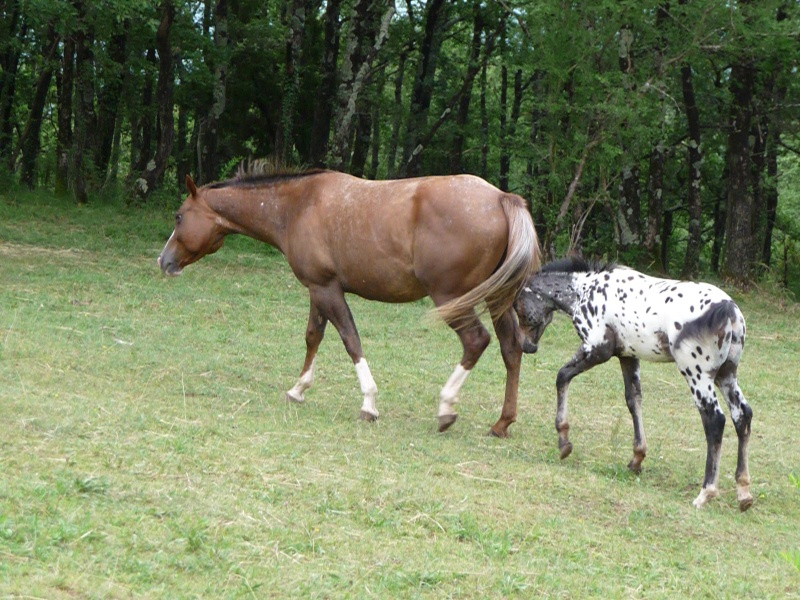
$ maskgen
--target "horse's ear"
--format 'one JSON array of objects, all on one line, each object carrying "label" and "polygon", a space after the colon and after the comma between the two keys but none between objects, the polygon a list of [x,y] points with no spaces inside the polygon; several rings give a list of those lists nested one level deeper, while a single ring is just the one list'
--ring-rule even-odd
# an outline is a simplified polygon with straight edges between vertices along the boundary
[{"label": "horse's ear", "polygon": [[186,178],[186,185],[189,192],[192,197],[196,197],[197,195],[197,188],[195,184],[189,175],[187,173]]}]

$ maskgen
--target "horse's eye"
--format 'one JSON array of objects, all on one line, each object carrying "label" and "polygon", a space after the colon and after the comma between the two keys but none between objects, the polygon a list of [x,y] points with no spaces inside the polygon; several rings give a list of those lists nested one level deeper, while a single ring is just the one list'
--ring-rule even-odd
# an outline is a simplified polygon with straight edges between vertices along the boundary
[{"label": "horse's eye", "polygon": [[182,220],[182,215],[180,214],[176,214],[175,217],[175,224],[176,226],[180,224]]}]

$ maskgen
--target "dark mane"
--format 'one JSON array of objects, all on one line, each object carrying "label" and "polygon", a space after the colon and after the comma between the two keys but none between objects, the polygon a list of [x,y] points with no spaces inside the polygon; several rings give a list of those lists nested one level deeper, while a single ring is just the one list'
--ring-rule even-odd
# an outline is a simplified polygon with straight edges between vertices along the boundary
[{"label": "dark mane", "polygon": [[205,185],[206,189],[218,189],[234,187],[249,188],[271,185],[285,181],[309,176],[323,172],[319,169],[304,169],[291,166],[274,157],[251,159],[240,161],[235,177]]},{"label": "dark mane", "polygon": [[270,173],[259,173],[255,174],[245,173],[239,173],[233,178],[209,184],[206,189],[217,189],[233,187],[256,187],[279,183],[284,181],[302,178],[326,172],[324,169],[312,169],[308,170],[295,172],[286,171]]},{"label": "dark mane", "polygon": [[580,257],[574,256],[570,256],[565,258],[555,260],[542,266],[541,273],[565,273],[588,272],[598,272],[611,271],[616,265],[613,263],[600,263],[594,261],[590,262]]}]

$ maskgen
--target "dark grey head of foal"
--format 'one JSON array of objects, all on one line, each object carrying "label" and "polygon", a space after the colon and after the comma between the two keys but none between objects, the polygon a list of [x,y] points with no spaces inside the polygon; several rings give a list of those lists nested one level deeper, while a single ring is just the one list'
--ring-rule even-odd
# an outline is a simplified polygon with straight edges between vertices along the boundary
[{"label": "dark grey head of foal", "polygon": [[552,301],[529,285],[524,288],[517,298],[514,304],[522,333],[522,348],[524,353],[535,353],[538,349],[538,343],[548,324],[552,321],[553,313],[556,307]]}]

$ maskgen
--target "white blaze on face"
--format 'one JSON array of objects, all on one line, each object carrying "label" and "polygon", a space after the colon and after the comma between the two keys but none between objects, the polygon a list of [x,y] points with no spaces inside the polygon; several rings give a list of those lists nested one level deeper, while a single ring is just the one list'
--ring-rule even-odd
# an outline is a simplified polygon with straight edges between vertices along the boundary
[{"label": "white blaze on face", "polygon": [[315,363],[316,359],[313,359],[310,368],[304,373],[301,376],[295,385],[286,394],[299,403],[304,401],[304,392],[313,385]]},{"label": "white blaze on face", "polygon": [[372,376],[366,360],[362,357],[355,365],[356,372],[364,398],[361,410],[377,417],[379,416],[375,403],[375,399],[377,392],[377,386]]},{"label": "white blaze on face", "polygon": [[451,415],[456,414],[453,406],[458,400],[458,395],[470,372],[471,371],[466,369],[459,363],[441,391],[440,398],[439,412],[438,416]]}]

